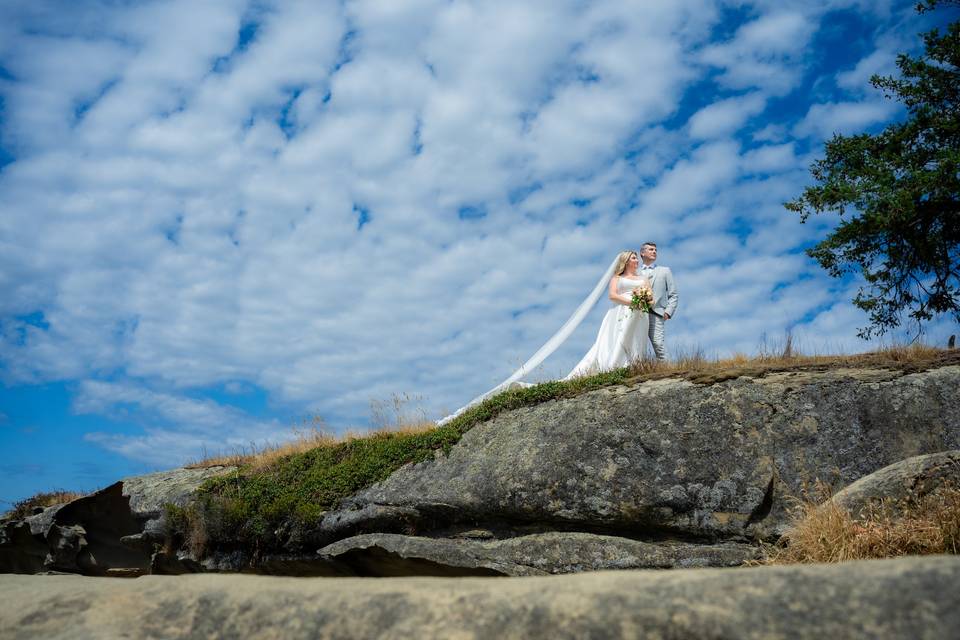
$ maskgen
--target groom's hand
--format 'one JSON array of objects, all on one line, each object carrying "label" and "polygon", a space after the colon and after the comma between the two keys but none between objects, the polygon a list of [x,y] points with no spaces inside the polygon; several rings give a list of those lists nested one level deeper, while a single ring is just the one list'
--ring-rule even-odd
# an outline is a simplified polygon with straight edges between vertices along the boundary
[{"label": "groom's hand", "polygon": [[671,317],[669,313],[665,312],[664,311],[663,316],[664,320],[669,320]]}]

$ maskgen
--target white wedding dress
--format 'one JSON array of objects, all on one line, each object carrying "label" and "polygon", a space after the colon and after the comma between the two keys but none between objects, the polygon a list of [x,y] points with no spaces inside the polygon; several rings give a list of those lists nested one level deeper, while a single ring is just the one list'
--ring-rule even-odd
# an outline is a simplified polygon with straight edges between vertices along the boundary
[{"label": "white wedding dress", "polygon": [[[595,342],[582,359],[564,379],[565,380],[624,367],[645,356],[648,339],[649,318],[647,313],[633,310],[628,306],[614,303],[605,315]],[[635,288],[647,285],[648,281],[641,277],[634,278],[620,276],[617,283],[617,293],[623,295],[629,294]]]}]

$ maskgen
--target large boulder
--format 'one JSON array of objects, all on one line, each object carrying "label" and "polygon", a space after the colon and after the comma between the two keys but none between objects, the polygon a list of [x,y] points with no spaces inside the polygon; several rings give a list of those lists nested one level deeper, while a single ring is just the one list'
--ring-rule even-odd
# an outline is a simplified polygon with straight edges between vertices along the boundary
[{"label": "large boulder", "polygon": [[845,369],[782,372],[703,385],[674,378],[604,389],[505,413],[470,430],[448,455],[401,468],[384,481],[350,497],[323,518],[314,538],[320,546],[351,535],[370,532],[431,534],[461,523],[495,530],[531,524],[563,530],[580,530],[637,539],[666,535],[686,536],[701,540],[775,538],[789,527],[787,497],[799,494],[805,485],[819,479],[841,487],[882,467],[911,456],[960,448],[960,366],[948,366],[915,374],[881,369]]},{"label": "large boulder", "polygon": [[558,640],[564,638],[806,639],[841,638],[851,640],[872,638],[918,640],[956,637],[960,624],[960,557],[929,557],[826,565],[689,570],[680,572],[626,571],[525,578],[481,578],[313,579],[234,575],[147,576],[125,581],[71,576],[0,576],[0,640],[144,637],[185,638],[513,638]]},{"label": "large boulder", "polygon": [[19,519],[5,516],[0,521],[0,573],[35,573],[43,570],[49,560],[48,556],[52,547],[47,541],[47,537],[54,524],[54,516],[62,508],[63,504],[46,507],[37,507],[33,514]]},{"label": "large boulder", "polygon": [[872,506],[884,500],[891,505],[919,499],[942,488],[949,487],[960,489],[960,451],[955,450],[913,457],[895,463],[857,480],[834,495],[830,501],[857,517]]}]

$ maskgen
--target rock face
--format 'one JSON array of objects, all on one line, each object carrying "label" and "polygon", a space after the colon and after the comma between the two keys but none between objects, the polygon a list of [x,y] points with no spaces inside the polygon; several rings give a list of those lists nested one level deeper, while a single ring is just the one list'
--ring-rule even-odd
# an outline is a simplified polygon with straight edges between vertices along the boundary
[{"label": "rock face", "polygon": [[327,542],[365,531],[432,532],[460,523],[488,528],[534,523],[560,530],[575,529],[635,538],[659,534],[687,536],[693,540],[773,538],[787,529],[785,496],[799,494],[804,484],[819,478],[841,486],[908,456],[960,448],[960,367],[950,366],[910,376],[887,370],[842,370],[780,373],[704,386],[677,380],[663,380],[626,387],[606,388],[577,397],[513,411],[471,429],[449,455],[400,469],[383,482],[358,493],[324,517],[317,539]]},{"label": "rock face", "polygon": [[149,571],[155,546],[163,542],[163,505],[167,503],[183,505],[206,478],[229,472],[233,467],[214,467],[205,469],[179,469],[125,479],[97,492],[63,505],[48,508],[40,514],[18,521],[0,523],[0,573],[34,573],[45,570],[83,573],[87,575],[140,575]]},{"label": "rock face", "polygon": [[502,580],[493,578],[309,579],[216,575],[148,576],[126,581],[70,576],[0,576],[0,640],[131,637],[197,638],[216,637],[259,638],[547,638],[603,638],[768,639],[876,638],[914,640],[955,637],[960,625],[960,557],[926,557],[827,565],[692,570],[680,572],[624,571]]},{"label": "rock face", "polygon": [[870,504],[883,499],[898,501],[910,498],[919,498],[949,484],[960,490],[960,450],[912,457],[890,465],[856,481],[834,495],[830,500],[856,517],[860,515]]}]

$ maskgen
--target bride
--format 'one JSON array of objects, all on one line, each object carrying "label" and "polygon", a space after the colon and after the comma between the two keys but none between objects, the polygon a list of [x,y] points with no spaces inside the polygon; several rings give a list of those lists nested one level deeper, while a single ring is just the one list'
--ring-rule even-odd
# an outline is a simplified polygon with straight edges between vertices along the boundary
[{"label": "bride", "polygon": [[637,273],[639,263],[638,254],[634,251],[621,251],[610,265],[593,290],[561,328],[526,362],[506,380],[489,391],[475,398],[452,414],[438,421],[437,425],[442,425],[489,397],[509,388],[519,386],[532,386],[520,380],[558,348],[581,322],[606,289],[613,304],[604,317],[595,343],[583,358],[563,380],[567,380],[578,377],[625,366],[645,355],[649,319],[648,314],[630,308],[633,292],[651,287],[649,281]]},{"label": "bride", "polygon": [[604,317],[595,343],[564,380],[623,367],[644,356],[648,333],[649,319],[648,314],[630,308],[633,293],[641,289],[650,289],[650,283],[645,277],[638,275],[639,258],[635,251],[625,251],[618,254],[614,274],[608,284],[609,298],[614,304]]}]

